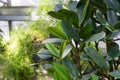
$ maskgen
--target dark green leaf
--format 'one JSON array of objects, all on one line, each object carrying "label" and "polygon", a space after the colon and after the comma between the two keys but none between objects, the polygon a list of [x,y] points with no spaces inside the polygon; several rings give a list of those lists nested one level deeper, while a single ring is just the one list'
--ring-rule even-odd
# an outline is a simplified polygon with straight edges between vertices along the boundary
[{"label": "dark green leaf", "polygon": [[92,5],[94,5],[100,9],[103,9],[101,10],[106,11],[106,6],[104,2],[102,1],[104,0],[90,0]]},{"label": "dark green leaf", "polygon": [[76,28],[73,28],[70,24],[65,21],[62,21],[62,26],[65,33],[66,31],[67,37],[71,40],[72,39],[78,42],[80,42],[80,39],[75,29]]},{"label": "dark green leaf", "polygon": [[89,39],[86,40],[86,42],[94,41],[98,41],[104,38],[105,36],[105,32],[102,31],[102,32],[92,35]]},{"label": "dark green leaf", "polygon": [[60,57],[59,51],[57,49],[54,44],[51,43],[47,43],[46,46],[52,55],[57,56],[55,57]]},{"label": "dark green leaf", "polygon": [[63,39],[67,39],[65,34],[57,28],[53,27],[49,27],[48,30],[49,32],[58,37]]},{"label": "dark green leaf", "polygon": [[87,39],[92,35],[92,28],[90,24],[86,24],[80,31],[79,33],[80,37],[81,38],[86,40]]},{"label": "dark green leaf", "polygon": [[60,77],[64,79],[62,80],[72,80],[69,74],[62,65],[55,63],[54,62],[54,66],[56,73],[57,71],[57,75],[58,73]]},{"label": "dark green leaf", "polygon": [[94,49],[91,47],[86,47],[85,50],[88,55],[94,62],[95,63],[102,69],[107,70],[108,68],[108,64],[107,64],[105,59]]},{"label": "dark green leaf", "polygon": [[120,21],[118,21],[114,26],[115,29],[120,29]]},{"label": "dark green leaf", "polygon": [[114,43],[113,47],[110,48],[108,52],[109,57],[113,59],[120,56],[120,54],[119,45],[115,43]]},{"label": "dark green leaf", "polygon": [[65,46],[67,47],[65,47],[61,57],[63,58],[67,56],[70,52],[72,50],[72,46],[69,44],[67,45]]},{"label": "dark green leaf", "polygon": [[119,79],[120,79],[120,70],[116,70],[110,73],[111,76],[116,78]]},{"label": "dark green leaf", "polygon": [[111,26],[114,26],[118,20],[118,18],[116,12],[115,12],[112,10],[107,10],[107,17],[108,21]]},{"label": "dark green leaf", "polygon": [[98,27],[97,26],[95,22],[96,21],[90,18],[88,21],[90,26],[92,27],[92,31],[95,33],[99,31],[96,31]]},{"label": "dark green leaf", "polygon": [[63,61],[63,63],[72,75],[75,79],[78,79],[79,77],[78,73],[79,73],[77,68],[75,64],[70,60],[67,58],[66,57]]},{"label": "dark green leaf", "polygon": [[[80,7],[76,6],[79,7],[77,9],[77,13],[79,17],[80,24],[82,24],[87,14],[87,12],[89,4],[89,0],[87,0],[86,4],[84,5],[86,6],[82,5]],[[80,2],[79,6],[81,4]]]},{"label": "dark green leaf", "polygon": [[79,20],[77,14],[74,12],[69,10],[63,9],[62,9],[57,12],[52,11],[48,12],[48,14],[55,18],[66,21],[70,22],[68,23],[72,25],[72,24],[77,25],[79,24]]},{"label": "dark green leaf", "polygon": [[77,5],[77,9],[78,8],[82,5],[84,4],[85,5],[87,1],[88,0],[80,0]]}]

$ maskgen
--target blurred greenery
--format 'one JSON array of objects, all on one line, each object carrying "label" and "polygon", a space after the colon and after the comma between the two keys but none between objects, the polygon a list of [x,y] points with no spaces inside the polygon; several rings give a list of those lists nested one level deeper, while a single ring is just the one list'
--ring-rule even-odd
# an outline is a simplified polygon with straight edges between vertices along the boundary
[{"label": "blurred greenery", "polygon": [[[33,56],[41,49],[41,45],[39,45],[43,40],[49,37],[48,33],[46,29],[47,28],[56,24],[56,20],[55,20],[51,17],[47,15],[47,12],[54,9],[55,4],[59,3],[62,0],[40,0],[40,5],[37,12],[38,20],[34,21],[32,21],[28,22],[28,26],[27,27],[19,26],[12,30],[11,33],[11,39],[9,41],[5,41],[4,38],[1,42],[1,45],[2,47],[5,51],[0,54],[0,66],[3,67],[0,75],[3,76],[2,80],[33,80],[33,78],[36,78],[36,67],[30,65],[34,64]],[[43,77],[39,77],[40,73],[39,72],[38,78],[41,78],[38,80],[46,80],[45,76]],[[2,73],[3,70],[3,75]]]}]

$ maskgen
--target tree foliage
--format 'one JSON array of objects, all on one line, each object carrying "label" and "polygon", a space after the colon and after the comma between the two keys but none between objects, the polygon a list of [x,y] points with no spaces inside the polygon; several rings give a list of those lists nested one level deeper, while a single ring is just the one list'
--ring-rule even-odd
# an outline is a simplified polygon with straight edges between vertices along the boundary
[{"label": "tree foliage", "polygon": [[[54,76],[54,79],[57,80],[91,80],[102,80],[107,78],[107,79],[111,80],[120,79],[118,75],[120,75],[119,71],[120,67],[119,68],[120,59],[119,46],[114,42],[120,39],[116,39],[116,35],[117,37],[120,29],[119,21],[119,17],[120,9],[119,10],[120,2],[117,0],[89,0],[79,0],[78,2],[76,1],[71,1],[69,2],[69,6],[66,8],[57,6],[56,4],[54,11],[49,11],[48,14],[53,17],[57,19],[58,21],[57,25],[53,27],[49,27],[48,30],[53,36],[49,37],[51,38],[42,43],[45,44],[45,48],[50,56],[54,59],[43,64],[51,64],[52,67],[49,68],[48,71],[49,72],[53,71],[55,73],[50,75]],[[101,46],[106,46],[105,51],[101,51],[100,42],[104,42],[106,44]],[[47,58],[43,58],[43,60],[48,60],[49,58],[45,57]],[[117,31],[118,33],[115,32]]]}]

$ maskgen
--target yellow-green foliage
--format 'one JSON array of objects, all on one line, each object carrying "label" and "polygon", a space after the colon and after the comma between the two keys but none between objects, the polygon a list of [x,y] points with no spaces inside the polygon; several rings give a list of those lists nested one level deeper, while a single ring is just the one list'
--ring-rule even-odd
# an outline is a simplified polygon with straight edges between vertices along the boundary
[{"label": "yellow-green foliage", "polygon": [[24,28],[20,27],[12,31],[11,36],[11,40],[5,44],[5,50],[6,50],[3,56],[4,56],[5,60],[6,58],[6,63],[3,65],[5,65],[5,69],[4,74],[5,72],[5,77],[8,77],[9,80],[11,76],[12,77],[16,80],[31,80],[31,79],[34,75],[34,67],[29,65],[32,64],[32,59],[31,59],[33,54],[37,53],[37,52],[40,48],[40,46],[36,46],[36,44],[40,43],[40,42],[46,38],[47,38],[47,34],[39,29],[34,27],[33,29],[30,25],[30,27]]}]

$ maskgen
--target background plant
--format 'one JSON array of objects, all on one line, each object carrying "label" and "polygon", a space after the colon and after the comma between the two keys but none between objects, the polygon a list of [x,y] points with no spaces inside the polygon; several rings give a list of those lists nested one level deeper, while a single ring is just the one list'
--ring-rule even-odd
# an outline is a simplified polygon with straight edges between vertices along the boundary
[{"label": "background plant", "polygon": [[[41,42],[48,37],[48,32],[46,30],[47,27],[52,25],[56,23],[54,22],[57,21],[52,19],[54,18],[49,17],[47,14],[48,11],[52,10],[52,9],[56,3],[60,2],[59,1],[43,0],[45,1],[41,1],[40,6],[38,10],[37,16],[39,16],[38,20],[29,22],[27,27],[20,26],[15,29],[14,28],[11,32],[11,37],[10,41],[3,41],[1,45],[2,46],[3,44],[4,48],[2,49],[6,50],[3,52],[2,50],[0,55],[1,63],[1,64],[3,68],[3,76],[5,76],[1,79],[10,80],[38,80],[38,79],[37,78],[38,77],[40,78],[39,80],[45,80],[47,80],[44,78],[45,76],[42,77],[40,73],[39,74],[35,71],[39,69],[41,69],[38,71],[42,71],[41,68],[40,66],[39,68],[37,61],[39,61],[39,58],[38,60],[36,54],[41,48]],[[49,9],[48,7],[49,5]],[[35,67],[36,66],[38,67]],[[37,77],[36,76],[37,74]]]},{"label": "background plant", "polygon": [[[70,1],[69,6],[68,8],[64,8],[57,5],[54,11],[52,11],[48,12],[48,14],[55,18],[60,20],[60,23],[58,20],[58,24],[54,27],[49,27],[48,30],[53,36],[46,40],[42,42],[46,47],[39,52],[38,55],[41,59],[47,60],[53,56],[53,60],[43,64],[48,64],[52,67],[47,68],[49,73],[50,71],[54,72],[54,73],[50,75],[54,76],[54,80],[80,80],[78,79],[85,80],[90,80],[88,79],[95,80],[101,80],[106,79],[111,80],[120,79],[119,74],[120,76],[120,69],[119,65],[120,61],[119,45],[114,41],[120,40],[119,39],[115,37],[119,35],[119,16],[120,10],[119,12],[120,2],[117,0],[96,0],[98,1],[92,0],[82,0],[78,1]],[[106,46],[105,50],[103,50],[100,46],[100,42],[104,42]]]}]

